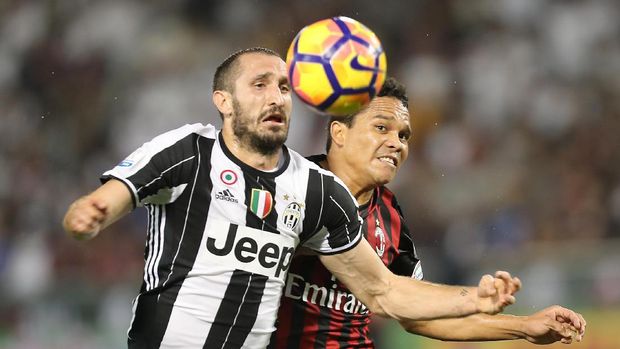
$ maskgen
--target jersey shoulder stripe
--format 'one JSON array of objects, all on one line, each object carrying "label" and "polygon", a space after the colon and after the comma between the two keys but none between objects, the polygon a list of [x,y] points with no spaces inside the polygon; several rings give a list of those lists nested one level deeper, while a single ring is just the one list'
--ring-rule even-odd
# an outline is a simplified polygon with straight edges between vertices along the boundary
[{"label": "jersey shoulder stripe", "polygon": [[[103,183],[111,178],[118,179],[126,185],[132,194],[133,207],[145,205],[144,199],[157,194],[164,187],[168,187],[169,191],[163,194],[165,199],[168,195],[172,199],[176,198],[183,189],[186,184],[178,174],[189,175],[195,163],[197,147],[195,139],[200,136],[209,139],[215,139],[216,131],[212,125],[189,124],[157,136],[150,141],[145,143],[113,168],[102,175],[101,179]],[[162,197],[154,198],[155,203],[164,204],[175,200],[161,201]],[[170,178],[174,175],[179,183],[172,185]]]}]

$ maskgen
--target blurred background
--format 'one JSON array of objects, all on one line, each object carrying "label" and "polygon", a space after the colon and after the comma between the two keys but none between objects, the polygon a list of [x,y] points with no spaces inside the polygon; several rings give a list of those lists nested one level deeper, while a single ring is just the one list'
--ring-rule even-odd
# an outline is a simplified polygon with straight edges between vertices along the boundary
[{"label": "blurred background", "polygon": [[[390,187],[397,192],[422,259],[426,280],[456,284],[475,284],[481,274],[505,268],[522,279],[524,286],[509,314],[529,314],[552,304],[562,304],[584,313],[589,321],[585,340],[574,348],[620,349],[617,331],[620,327],[620,3],[613,0],[571,1],[540,0],[402,1],[294,1],[108,0],[41,1],[3,0],[0,4],[0,348],[124,348],[132,303],[141,283],[147,214],[139,209],[91,242],[76,242],[64,235],[60,223],[69,202],[99,186],[98,176],[151,137],[183,124],[196,122],[221,124],[211,100],[211,82],[215,67],[233,51],[252,46],[267,46],[284,55],[296,32],[311,22],[338,14],[353,17],[373,29],[382,41],[388,57],[388,73],[407,84],[414,131],[410,157]],[[488,344],[439,342],[408,335],[392,322],[379,322],[375,332],[380,348],[533,348],[525,341]],[[305,155],[324,151],[325,120],[296,101],[288,145]]]}]

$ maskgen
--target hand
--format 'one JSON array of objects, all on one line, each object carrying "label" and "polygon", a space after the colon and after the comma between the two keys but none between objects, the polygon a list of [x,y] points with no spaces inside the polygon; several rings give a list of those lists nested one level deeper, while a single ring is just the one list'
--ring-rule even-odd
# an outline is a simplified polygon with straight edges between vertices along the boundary
[{"label": "hand", "polygon": [[81,240],[86,240],[91,239],[99,233],[106,218],[108,212],[106,204],[100,200],[87,196],[85,196],[75,201],[69,208],[63,220],[63,226],[66,232],[76,239]]},{"label": "hand", "polygon": [[514,303],[516,298],[513,296],[521,287],[521,281],[515,277],[513,278],[508,272],[502,271],[497,271],[494,278],[488,274],[483,276],[478,286],[477,308],[481,313],[494,314],[501,312],[505,307]]},{"label": "hand", "polygon": [[580,343],[585,333],[586,322],[582,315],[571,310],[557,305],[555,305],[526,317],[524,325],[525,339],[536,344],[549,344],[559,341],[566,344],[570,344],[574,340]]}]

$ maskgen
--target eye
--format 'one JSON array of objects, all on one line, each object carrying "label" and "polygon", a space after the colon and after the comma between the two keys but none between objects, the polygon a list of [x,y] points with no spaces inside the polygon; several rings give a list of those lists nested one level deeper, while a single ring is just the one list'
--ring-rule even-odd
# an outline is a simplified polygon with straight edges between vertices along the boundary
[{"label": "eye", "polygon": [[290,86],[287,84],[285,84],[280,86],[280,89],[282,93],[286,93],[290,92]]},{"label": "eye", "polygon": [[261,89],[265,87],[267,85],[263,82],[258,82],[254,84],[254,87],[258,88],[256,89]]},{"label": "eye", "polygon": [[405,143],[408,142],[411,136],[412,135],[408,132],[400,132],[399,135],[400,140]]},{"label": "eye", "polygon": [[385,125],[381,124],[377,125],[375,127],[378,131],[383,132],[387,131],[387,127]]}]

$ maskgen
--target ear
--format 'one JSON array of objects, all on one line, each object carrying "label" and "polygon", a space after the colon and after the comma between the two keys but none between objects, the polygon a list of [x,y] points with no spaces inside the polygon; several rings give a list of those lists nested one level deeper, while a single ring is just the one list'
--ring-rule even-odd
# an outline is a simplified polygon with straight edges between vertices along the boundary
[{"label": "ear", "polygon": [[216,107],[225,117],[232,114],[233,110],[232,101],[232,95],[228,92],[220,90],[216,90],[218,91],[214,91],[212,96],[213,102]]},{"label": "ear", "polygon": [[338,121],[333,121],[330,125],[330,132],[332,140],[332,143],[341,147],[343,146],[346,139],[347,133],[349,129],[346,125]]}]

